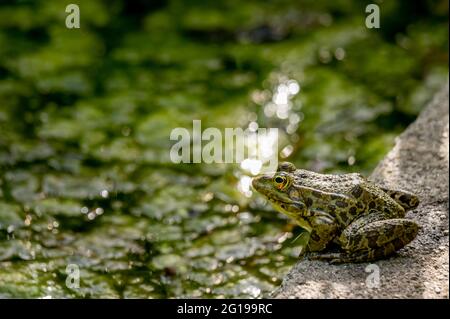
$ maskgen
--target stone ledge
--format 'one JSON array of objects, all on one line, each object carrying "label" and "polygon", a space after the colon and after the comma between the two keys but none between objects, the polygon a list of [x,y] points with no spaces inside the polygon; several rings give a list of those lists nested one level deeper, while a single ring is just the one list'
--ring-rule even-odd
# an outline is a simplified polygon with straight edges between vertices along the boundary
[{"label": "stone ledge", "polygon": [[365,284],[369,273],[365,271],[369,263],[333,265],[323,262],[305,260],[297,263],[286,276],[281,286],[271,295],[276,298],[448,298],[449,280],[449,241],[448,232],[449,222],[448,218],[449,172],[449,94],[448,82],[421,113],[415,122],[410,125],[396,140],[396,145],[375,169],[370,179],[384,185],[411,191],[420,197],[421,203],[417,209],[408,212],[407,217],[417,221],[422,227],[416,239],[392,258],[375,262],[380,271],[380,284],[378,288],[370,288]]}]

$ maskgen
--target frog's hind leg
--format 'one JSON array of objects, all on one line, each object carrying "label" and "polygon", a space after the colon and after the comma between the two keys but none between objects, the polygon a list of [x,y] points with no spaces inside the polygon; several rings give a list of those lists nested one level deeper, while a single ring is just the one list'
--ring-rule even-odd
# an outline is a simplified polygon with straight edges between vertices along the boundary
[{"label": "frog's hind leg", "polygon": [[419,227],[413,220],[398,218],[396,219],[385,219],[369,222],[360,228],[360,223],[351,224],[341,235],[339,239],[342,249],[345,251],[346,259],[353,259],[352,262],[371,261],[387,257],[406,245],[414,239],[418,233]]},{"label": "frog's hind leg", "polygon": [[[340,245],[343,250],[343,252],[316,255],[311,259],[327,260],[333,263],[356,262],[366,262],[381,259],[389,256],[412,241],[418,233],[419,227],[414,221],[407,219],[382,219],[373,221],[365,216],[365,218],[361,218],[350,225],[339,237]],[[382,215],[378,215],[380,219]]]},{"label": "frog's hind leg", "polygon": [[409,192],[402,190],[394,189],[390,189],[382,187],[379,187],[406,210],[408,210],[416,208],[419,204],[419,198],[415,195]]}]

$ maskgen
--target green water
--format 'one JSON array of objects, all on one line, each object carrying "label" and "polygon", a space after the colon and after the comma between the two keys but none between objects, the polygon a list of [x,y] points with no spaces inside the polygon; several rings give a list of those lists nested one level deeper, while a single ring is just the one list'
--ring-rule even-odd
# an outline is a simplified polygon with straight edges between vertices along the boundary
[{"label": "green water", "polygon": [[[360,172],[367,175],[394,144],[394,139],[415,117],[448,75],[448,1],[431,1],[414,7],[407,1],[390,1],[381,5],[381,30],[364,28],[366,2],[332,1],[160,1],[78,0],[81,11],[81,29],[65,28],[65,3],[58,0],[35,0],[0,5],[0,297],[95,298],[264,297],[274,290],[294,263],[303,243],[298,237],[301,230],[271,208],[247,186],[251,174],[235,164],[172,164],[167,158],[172,143],[168,135],[174,127],[192,127],[192,119],[202,120],[202,127],[230,127],[277,127],[280,132],[280,158],[294,162],[297,166],[322,172]],[[66,287],[68,264],[79,265],[80,285],[77,290]]]}]

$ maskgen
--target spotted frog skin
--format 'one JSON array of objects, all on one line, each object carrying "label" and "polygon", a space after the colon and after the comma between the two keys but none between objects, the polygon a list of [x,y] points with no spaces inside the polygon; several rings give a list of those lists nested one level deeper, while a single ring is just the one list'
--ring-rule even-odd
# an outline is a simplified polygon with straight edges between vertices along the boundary
[{"label": "spotted frog skin", "polygon": [[[385,189],[367,180],[357,173],[337,175],[321,174],[301,169],[297,169],[292,163],[284,162],[278,166],[277,172],[273,175],[260,175],[254,178],[252,182],[253,187],[267,198],[277,210],[290,217],[309,233],[309,240],[303,256],[307,256],[311,259],[326,260],[332,263],[353,262],[369,262],[387,257],[406,245],[416,237],[419,227],[414,221],[404,218],[405,212],[418,206],[419,201],[416,196],[405,191]],[[332,245],[339,247],[337,252],[323,252]]]}]

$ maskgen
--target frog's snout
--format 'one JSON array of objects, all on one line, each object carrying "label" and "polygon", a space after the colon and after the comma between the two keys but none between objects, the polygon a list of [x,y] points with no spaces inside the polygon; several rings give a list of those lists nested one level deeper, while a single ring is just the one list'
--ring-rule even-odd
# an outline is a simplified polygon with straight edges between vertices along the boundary
[{"label": "frog's snout", "polygon": [[260,176],[257,176],[252,179],[252,183],[253,189],[254,187],[257,191],[260,183],[259,179],[260,181]]},{"label": "frog's snout", "polygon": [[266,189],[271,179],[269,176],[265,175],[260,175],[253,178],[252,183],[253,188],[259,192],[264,193],[264,189]]}]

